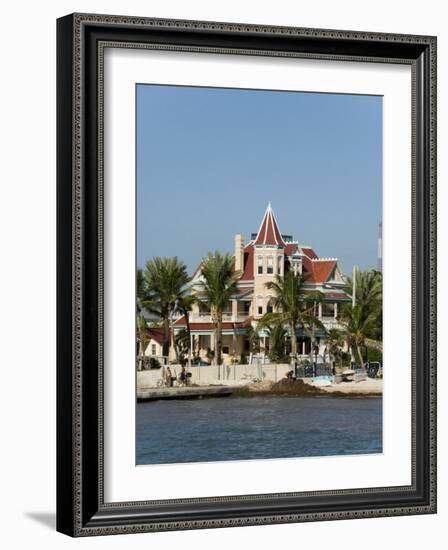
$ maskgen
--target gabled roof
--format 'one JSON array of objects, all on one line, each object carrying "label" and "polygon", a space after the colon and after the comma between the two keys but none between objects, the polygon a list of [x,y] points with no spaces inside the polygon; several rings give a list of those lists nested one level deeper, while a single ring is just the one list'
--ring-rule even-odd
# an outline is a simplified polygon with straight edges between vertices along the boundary
[{"label": "gabled roof", "polygon": [[163,328],[152,327],[146,329],[146,332],[150,339],[154,340],[155,341],[161,345],[163,344]]},{"label": "gabled roof", "polygon": [[312,259],[316,258],[317,259],[318,257],[314,250],[310,247],[306,246],[301,246],[301,248],[303,252],[308,258]]},{"label": "gabled roof", "polygon": [[326,282],[332,273],[337,263],[337,259],[320,259],[316,258],[310,259],[304,256],[303,261],[304,270],[309,273],[309,277],[307,278],[306,282],[315,283],[322,283]]},{"label": "gabled roof", "polygon": [[285,247],[286,245],[283,239],[280,231],[273,211],[269,202],[259,229],[256,237],[253,242],[253,245],[275,245]]}]

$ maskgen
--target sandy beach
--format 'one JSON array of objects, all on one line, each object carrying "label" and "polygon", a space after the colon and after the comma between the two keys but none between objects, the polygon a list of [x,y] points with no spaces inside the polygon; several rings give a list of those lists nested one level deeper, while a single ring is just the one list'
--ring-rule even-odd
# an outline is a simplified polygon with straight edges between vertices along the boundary
[{"label": "sandy beach", "polygon": [[366,380],[358,382],[343,382],[329,386],[319,387],[324,391],[328,393],[335,393],[351,395],[382,395],[383,391],[383,379],[373,379],[367,378]]}]

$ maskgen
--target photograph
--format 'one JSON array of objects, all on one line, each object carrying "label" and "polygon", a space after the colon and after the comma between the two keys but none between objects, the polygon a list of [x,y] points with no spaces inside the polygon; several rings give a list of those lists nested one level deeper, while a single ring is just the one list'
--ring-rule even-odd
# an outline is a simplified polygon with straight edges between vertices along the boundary
[{"label": "photograph", "polygon": [[136,378],[136,466],[164,464],[379,454],[383,452],[383,384],[387,384],[388,364],[383,365],[383,266],[382,255],[383,191],[383,96],[373,95],[149,84],[141,82],[135,84],[136,230],[136,353],[135,362]]}]

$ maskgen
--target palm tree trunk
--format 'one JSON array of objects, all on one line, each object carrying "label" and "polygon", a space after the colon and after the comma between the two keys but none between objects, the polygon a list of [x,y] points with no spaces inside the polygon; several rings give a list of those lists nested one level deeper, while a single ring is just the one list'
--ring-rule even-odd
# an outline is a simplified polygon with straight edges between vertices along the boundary
[{"label": "palm tree trunk", "polygon": [[296,327],[295,323],[290,322],[291,338],[291,353],[295,355],[297,354],[297,342]]},{"label": "palm tree trunk", "polygon": [[171,345],[173,348],[175,353],[176,363],[178,363],[180,362],[179,353],[178,347],[174,336],[174,333],[173,320],[171,316],[170,328],[171,338]]},{"label": "palm tree trunk", "polygon": [[193,357],[194,350],[190,349],[192,348],[191,331],[189,315],[189,311],[185,311],[184,314],[186,322],[186,329],[188,336],[188,344],[189,356],[188,354],[189,361],[191,364],[192,355]]},{"label": "palm tree trunk", "polygon": [[169,355],[170,343],[170,325],[169,318],[170,317],[166,316],[163,321],[163,353],[164,357],[168,357]]},{"label": "palm tree trunk", "polygon": [[219,314],[217,319],[215,337],[215,356],[217,364],[218,365],[222,364],[221,363],[222,347],[222,314]]},{"label": "palm tree trunk", "polygon": [[364,362],[362,356],[362,354],[359,345],[357,341],[356,346],[357,352],[360,360],[361,368],[364,369]]}]

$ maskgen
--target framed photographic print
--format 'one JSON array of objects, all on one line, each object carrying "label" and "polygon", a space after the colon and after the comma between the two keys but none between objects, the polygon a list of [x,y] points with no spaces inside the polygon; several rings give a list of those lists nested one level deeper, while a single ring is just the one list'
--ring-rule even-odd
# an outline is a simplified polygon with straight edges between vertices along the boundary
[{"label": "framed photographic print", "polygon": [[57,530],[77,536],[436,513],[436,37],[81,14],[58,19],[58,167],[58,453]]}]

